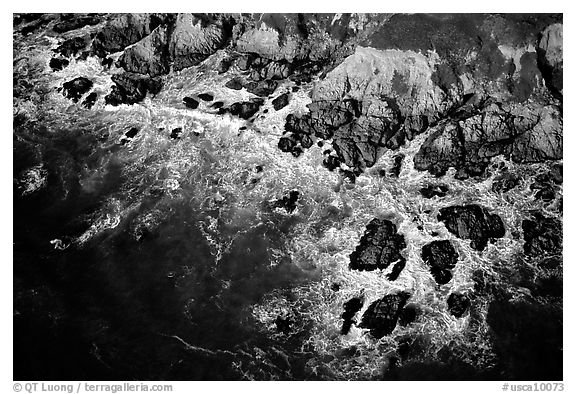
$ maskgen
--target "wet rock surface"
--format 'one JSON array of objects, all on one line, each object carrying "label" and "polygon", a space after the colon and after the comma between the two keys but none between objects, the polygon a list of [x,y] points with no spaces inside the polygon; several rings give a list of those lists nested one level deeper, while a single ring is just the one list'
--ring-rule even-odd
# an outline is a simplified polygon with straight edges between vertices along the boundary
[{"label": "wet rock surface", "polygon": [[477,250],[484,250],[490,239],[501,238],[505,235],[505,229],[501,218],[496,214],[490,213],[487,209],[477,205],[472,204],[470,205],[456,206],[441,208],[438,216],[438,220],[444,222],[448,230],[459,238],[471,240],[470,246]]},{"label": "wet rock surface", "polygon": [[401,255],[401,251],[406,247],[404,236],[398,233],[395,224],[390,221],[385,219],[381,220],[376,218],[371,221],[366,227],[364,234],[361,238],[359,244],[350,256],[350,261],[349,268],[354,270],[367,271],[372,271],[378,269],[385,269],[391,264],[406,259]]},{"label": "wet rock surface", "polygon": [[86,93],[92,88],[93,82],[89,79],[85,77],[79,77],[74,79],[63,84],[63,89],[62,94],[73,101],[76,102]]},{"label": "wet rock surface", "polygon": [[430,267],[430,271],[435,280],[439,284],[447,284],[452,278],[452,269],[455,267],[459,257],[451,242],[447,240],[437,240],[423,246],[422,251],[422,260]]},{"label": "wet rock surface", "polygon": [[469,297],[467,294],[453,293],[448,296],[447,302],[447,306],[450,314],[457,318],[461,318],[468,310],[470,308],[471,302]]},{"label": "wet rock surface", "polygon": [[348,334],[352,325],[356,323],[354,319],[355,315],[360,311],[364,304],[364,297],[354,297],[344,303],[343,307],[344,311],[340,317],[344,320],[341,329],[341,334],[344,335]]},{"label": "wet rock surface", "polygon": [[364,313],[361,321],[359,325],[360,328],[369,329],[372,336],[376,338],[382,338],[383,336],[391,334],[395,327],[402,309],[410,297],[410,294],[402,292],[400,293],[388,295],[370,304]]},{"label": "wet rock surface", "polygon": [[104,98],[107,105],[117,106],[121,104],[126,104],[131,105],[142,101],[149,94],[154,95],[160,92],[162,85],[161,80],[130,73],[125,73],[121,74],[116,74],[112,76],[112,80],[115,84],[112,88],[110,93]]}]

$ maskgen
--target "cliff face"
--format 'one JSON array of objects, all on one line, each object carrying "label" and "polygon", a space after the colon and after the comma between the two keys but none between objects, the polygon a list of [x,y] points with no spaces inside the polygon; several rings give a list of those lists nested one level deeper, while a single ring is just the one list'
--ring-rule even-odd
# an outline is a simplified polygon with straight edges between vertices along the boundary
[{"label": "cliff face", "polygon": [[[332,146],[325,151],[327,166],[332,169],[340,167],[356,175],[371,167],[386,149],[396,149],[426,130],[432,130],[414,160],[415,168],[440,175],[452,167],[457,168],[459,177],[482,174],[493,156],[504,155],[518,162],[535,162],[562,157],[562,17],[558,15],[498,15],[274,14],[121,14],[110,16],[92,40],[90,51],[102,58],[119,52],[117,65],[126,72],[117,90],[132,90],[144,80],[170,74],[198,64],[223,48],[230,53],[218,67],[224,72],[235,66],[244,72],[226,85],[232,89],[243,89],[262,97],[272,94],[283,79],[305,84],[315,78],[308,113],[288,117],[285,132],[278,147],[297,156],[318,140],[327,140]],[[72,29],[99,22],[96,17],[81,17],[75,25],[66,20],[56,23],[53,29],[60,31],[62,26]],[[138,102],[146,95],[116,95],[106,100],[113,104]]]}]

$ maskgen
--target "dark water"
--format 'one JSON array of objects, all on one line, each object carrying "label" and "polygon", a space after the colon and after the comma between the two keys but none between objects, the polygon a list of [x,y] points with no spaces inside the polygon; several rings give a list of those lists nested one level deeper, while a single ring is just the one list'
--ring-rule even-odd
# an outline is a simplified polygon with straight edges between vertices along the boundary
[{"label": "dark water", "polygon": [[[15,186],[14,196],[14,368],[16,380],[139,379],[239,379],[238,373],[232,366],[237,349],[259,345],[265,347],[269,339],[259,334],[246,307],[258,301],[266,292],[306,280],[306,276],[287,259],[271,269],[268,247],[281,247],[290,226],[277,226],[273,221],[257,226],[238,235],[218,264],[197,224],[207,216],[191,204],[177,202],[170,204],[160,225],[136,239],[131,232],[131,219],[156,204],[163,196],[134,196],[141,202],[137,211],[130,214],[114,229],[106,230],[80,247],[74,244],[64,250],[56,250],[49,242],[56,237],[71,241],[89,228],[86,219],[98,209],[107,198],[117,193],[126,180],[118,161],[108,160],[104,178],[90,194],[80,187],[78,175],[82,167],[97,164],[103,155],[115,155],[103,149],[95,136],[62,133],[51,135],[16,128],[14,148],[14,179],[26,168],[42,163],[50,174],[46,188],[23,197]],[[207,215],[218,216],[217,210]],[[230,236],[238,230],[230,229]]]}]

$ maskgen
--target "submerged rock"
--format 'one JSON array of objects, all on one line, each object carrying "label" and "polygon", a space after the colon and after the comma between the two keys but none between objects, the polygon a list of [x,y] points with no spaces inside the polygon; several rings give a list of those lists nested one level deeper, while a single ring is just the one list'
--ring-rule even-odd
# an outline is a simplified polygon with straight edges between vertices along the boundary
[{"label": "submerged rock", "polygon": [[430,184],[420,189],[420,193],[426,198],[431,198],[435,196],[441,197],[445,197],[446,195],[449,190],[448,186],[442,184],[432,185],[434,184]]},{"label": "submerged rock", "polygon": [[362,271],[372,271],[378,269],[385,269],[391,264],[400,261],[406,261],[400,252],[407,246],[403,235],[397,233],[396,227],[391,221],[375,218],[368,224],[359,244],[350,256],[350,261],[349,268]]},{"label": "submerged rock", "polygon": [[74,79],[63,84],[63,90],[62,92],[64,96],[70,99],[74,102],[76,102],[86,93],[92,88],[93,82],[89,79],[85,77],[78,77]]},{"label": "submerged rock", "polygon": [[376,338],[382,338],[383,336],[391,334],[396,326],[398,318],[403,308],[410,296],[411,295],[405,292],[400,292],[400,293],[388,295],[372,303],[367,309],[363,315],[359,327],[362,328],[369,329],[372,336]]},{"label": "submerged rock", "polygon": [[416,321],[422,312],[420,307],[417,304],[409,303],[400,311],[398,323],[402,326],[406,326]]},{"label": "submerged rock", "polygon": [[562,253],[562,222],[556,219],[547,217],[539,213],[535,213],[533,219],[525,219],[522,223],[522,229],[524,233],[524,252],[529,255],[543,257],[547,255]]},{"label": "submerged rock", "polygon": [[547,380],[561,380],[563,368],[563,315],[561,306],[546,305],[524,298],[519,299],[497,299],[490,303],[486,320],[491,329],[495,351],[501,362],[506,375],[519,380],[530,380],[535,378]]},{"label": "submerged rock", "polygon": [[494,179],[492,186],[492,191],[500,193],[504,193],[516,187],[520,182],[520,178],[514,174],[510,173],[506,173],[499,176]]},{"label": "submerged rock", "polygon": [[442,285],[447,283],[451,280],[452,276],[451,270],[456,266],[459,256],[452,244],[449,240],[437,240],[423,246],[422,251],[422,259],[430,268],[431,273],[437,283]]},{"label": "submerged rock", "polygon": [[438,220],[443,222],[448,230],[459,238],[471,240],[470,246],[474,249],[479,250],[483,250],[487,246],[488,240],[496,238],[502,238],[505,234],[505,229],[501,218],[496,214],[491,214],[484,208],[478,205],[471,204],[462,206],[452,206],[443,208],[439,210]]},{"label": "submerged rock", "polygon": [[285,196],[280,199],[275,201],[273,205],[275,209],[276,208],[281,208],[285,209],[287,213],[293,213],[297,206],[296,204],[300,195],[300,192],[296,190],[293,190],[289,192],[288,196]]}]

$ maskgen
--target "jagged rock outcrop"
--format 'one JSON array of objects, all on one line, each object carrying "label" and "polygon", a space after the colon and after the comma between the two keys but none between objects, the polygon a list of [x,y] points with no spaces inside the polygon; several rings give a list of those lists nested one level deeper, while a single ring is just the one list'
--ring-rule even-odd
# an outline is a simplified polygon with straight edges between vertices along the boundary
[{"label": "jagged rock outcrop", "polygon": [[396,326],[398,318],[403,308],[410,296],[411,295],[405,292],[400,292],[400,293],[388,295],[370,304],[363,315],[359,327],[362,328],[369,329],[372,336],[376,338],[380,338],[391,333]]},{"label": "jagged rock outcrop", "polygon": [[451,120],[440,124],[424,143],[414,159],[415,169],[427,170],[436,175],[443,175],[451,166],[459,170],[458,177],[482,174],[489,163],[491,158],[498,155],[509,157],[518,162],[538,162],[546,160],[562,158],[562,117],[559,109],[555,106],[544,106],[533,104],[521,106],[499,103],[492,103],[485,106],[480,113],[461,120]]},{"label": "jagged rock outcrop", "polygon": [[284,93],[272,100],[272,104],[275,110],[278,111],[283,108],[287,106],[289,102],[289,93]]},{"label": "jagged rock outcrop", "polygon": [[[398,233],[395,224],[388,220],[375,218],[368,224],[359,244],[351,254],[349,268],[354,270],[365,271],[372,271],[378,269],[384,269],[393,263],[399,264],[399,271],[401,271],[405,263],[405,258],[401,255],[401,251],[406,247],[404,236]],[[394,272],[393,277],[398,276],[399,272]]]},{"label": "jagged rock outcrop", "polygon": [[93,82],[89,79],[85,77],[78,77],[70,81],[64,83],[63,86],[62,94],[66,97],[70,99],[74,102],[76,102],[86,93],[92,88]]},{"label": "jagged rock outcrop", "polygon": [[115,106],[122,104],[134,104],[143,100],[148,93],[154,95],[160,92],[163,83],[158,78],[151,78],[137,74],[125,73],[112,75],[112,80],[115,84],[112,88],[111,92],[105,98],[106,105],[107,104]]},{"label": "jagged rock outcrop", "polygon": [[87,48],[90,43],[90,36],[84,36],[80,37],[74,37],[66,40],[61,43],[54,51],[66,57],[73,57],[77,55],[81,51]]},{"label": "jagged rock outcrop", "polygon": [[58,33],[64,33],[73,30],[79,29],[85,26],[95,25],[101,22],[101,19],[97,16],[93,14],[92,15],[80,16],[80,17],[75,14],[60,14],[60,21],[55,24],[52,29]]},{"label": "jagged rock outcrop", "polygon": [[130,47],[126,49],[118,60],[118,64],[128,72],[143,74],[153,77],[169,73],[170,67],[170,60],[167,45],[169,38],[168,26],[160,25],[153,30],[150,34]]},{"label": "jagged rock outcrop", "polygon": [[67,59],[54,57],[50,60],[49,64],[50,68],[54,71],[60,71],[66,67],[67,65],[68,67],[69,62]]},{"label": "jagged rock outcrop", "polygon": [[124,50],[128,46],[136,43],[146,37],[156,28],[167,21],[172,16],[164,14],[135,13],[133,14],[118,14],[109,21],[96,36],[93,42],[92,47],[95,54],[101,57],[104,57],[109,54]]},{"label": "jagged rock outcrop", "polygon": [[496,238],[502,238],[505,234],[505,229],[501,218],[496,214],[490,213],[487,209],[477,205],[473,204],[469,205],[444,207],[439,210],[438,220],[443,222],[448,230],[459,238],[471,240],[470,245],[473,249],[480,250],[485,249],[489,240]]},{"label": "jagged rock outcrop", "polygon": [[437,283],[442,285],[448,283],[452,278],[452,270],[458,261],[459,256],[452,244],[449,240],[437,240],[423,246],[422,251],[422,259],[430,268],[431,273]]}]

